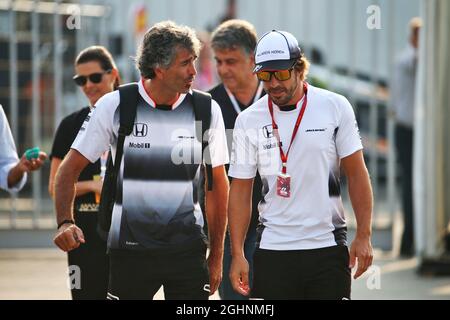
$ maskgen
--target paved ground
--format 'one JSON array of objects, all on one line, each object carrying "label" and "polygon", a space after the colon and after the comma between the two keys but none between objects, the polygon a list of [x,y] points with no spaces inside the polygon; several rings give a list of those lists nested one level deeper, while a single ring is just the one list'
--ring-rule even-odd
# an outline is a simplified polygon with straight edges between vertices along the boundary
[{"label": "paved ground", "polygon": [[374,265],[369,269],[368,273],[359,280],[353,281],[353,287],[352,298],[356,300],[409,300],[450,299],[450,277],[427,277],[419,276],[416,271],[419,263],[418,258],[406,259],[395,259],[390,254],[375,253]]},{"label": "paved ground", "polygon": [[[55,249],[1,249],[0,254],[0,300],[7,299],[70,299],[69,291],[66,286],[66,256]],[[353,288],[352,299],[450,299],[450,278],[426,278],[417,276],[415,272],[418,263],[417,259],[402,260],[396,259],[381,252],[376,252],[376,258],[374,262],[374,266],[366,276],[353,282]],[[164,299],[161,290],[154,299]],[[212,299],[218,299],[216,294]]]},{"label": "paved ground", "polygon": [[[47,300],[64,300],[71,299],[70,292],[67,288],[67,259],[65,254],[56,249],[0,249],[0,300],[34,300],[38,299]],[[154,298],[158,300],[164,299],[164,295],[161,289]],[[211,297],[213,299],[219,299],[217,294]]]},{"label": "paved ground", "polygon": [[[70,299],[70,294],[66,284],[67,278],[67,268],[66,255],[54,248],[52,240],[54,233],[54,216],[49,214],[39,220],[38,228],[33,229],[32,221],[29,216],[20,215],[16,222],[17,229],[11,230],[9,215],[0,214],[0,300],[7,299]],[[385,214],[378,214],[374,220],[374,230],[372,244],[376,247],[374,265],[364,277],[353,282],[352,299],[450,299],[450,277],[444,278],[433,278],[419,277],[416,272],[419,261],[415,259],[401,260],[396,258],[391,252],[398,252],[402,223],[399,214],[395,215],[391,227]],[[353,216],[349,213],[349,243],[353,237]],[[163,300],[164,296],[161,289],[154,298]],[[214,295],[212,299],[218,299],[218,295]]]}]

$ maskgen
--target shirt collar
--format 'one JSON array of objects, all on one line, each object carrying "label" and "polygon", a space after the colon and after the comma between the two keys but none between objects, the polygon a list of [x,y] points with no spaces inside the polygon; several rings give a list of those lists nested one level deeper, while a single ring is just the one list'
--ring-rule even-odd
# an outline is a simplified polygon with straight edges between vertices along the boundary
[{"label": "shirt collar", "polygon": [[[146,90],[144,86],[144,78],[140,78],[142,79],[138,82],[138,86],[139,92],[142,98],[153,108],[155,108],[156,104],[155,102],[150,96]],[[179,98],[177,100],[172,106],[172,110],[178,107],[184,100],[186,96],[186,94],[180,94]],[[190,90],[188,94],[192,94],[192,90]]]}]

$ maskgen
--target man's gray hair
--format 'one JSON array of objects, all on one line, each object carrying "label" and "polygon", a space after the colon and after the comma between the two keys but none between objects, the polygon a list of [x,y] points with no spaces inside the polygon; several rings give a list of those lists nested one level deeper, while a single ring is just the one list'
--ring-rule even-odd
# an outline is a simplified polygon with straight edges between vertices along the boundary
[{"label": "man's gray hair", "polygon": [[235,19],[226,21],[217,27],[214,31],[212,35],[211,45],[214,50],[232,50],[240,48],[247,54],[252,55],[256,46],[257,42],[257,33],[255,28],[252,24],[244,20]]},{"label": "man's gray hair", "polygon": [[136,66],[143,78],[150,79],[155,78],[155,73],[154,68],[159,67],[168,68],[174,60],[176,56],[177,49],[182,48],[189,50],[198,57],[201,46],[200,42],[196,35],[194,30],[186,26],[178,25],[171,21],[164,21],[158,23],[153,26],[145,33],[144,38],[138,49],[136,59],[135,57]]}]

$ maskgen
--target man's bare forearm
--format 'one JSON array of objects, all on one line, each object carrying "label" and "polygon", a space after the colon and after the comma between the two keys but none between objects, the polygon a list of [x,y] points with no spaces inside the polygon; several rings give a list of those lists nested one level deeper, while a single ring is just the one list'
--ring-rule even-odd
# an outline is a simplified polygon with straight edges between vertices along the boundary
[{"label": "man's bare forearm", "polygon": [[73,172],[68,168],[63,163],[57,173],[55,183],[55,206],[57,218],[58,225],[61,221],[73,219],[73,205],[75,197],[76,191],[75,183],[76,183],[78,177],[75,177]]},{"label": "man's bare forearm", "polygon": [[251,203],[253,180],[246,180],[248,181],[234,179],[231,185],[229,202],[228,215],[230,230],[231,250],[232,256],[244,256],[244,244],[251,218],[252,202]]},{"label": "man's bare forearm", "polygon": [[367,237],[371,237],[371,232],[373,203],[372,188],[371,190],[370,179],[367,170],[363,170],[358,174],[348,177],[348,183],[349,193],[352,205],[355,215],[357,223],[357,235]]},{"label": "man's bare forearm", "polygon": [[76,183],[81,172],[89,162],[84,156],[80,154],[77,150],[71,149],[61,164],[56,174],[55,183],[55,205],[58,225],[62,221],[68,219],[73,219],[73,205],[76,193]]},{"label": "man's bare forearm", "polygon": [[220,178],[218,180],[215,176],[213,180],[213,191],[206,191],[206,214],[207,218],[210,247],[211,252],[222,252],[223,250],[225,234],[227,223],[227,212],[228,204],[229,184],[225,174],[217,176]]},{"label": "man's bare forearm", "polygon": [[7,180],[8,184],[8,187],[11,188],[13,187],[20,182],[24,175],[24,171],[20,170],[19,165],[16,165],[9,171]]}]

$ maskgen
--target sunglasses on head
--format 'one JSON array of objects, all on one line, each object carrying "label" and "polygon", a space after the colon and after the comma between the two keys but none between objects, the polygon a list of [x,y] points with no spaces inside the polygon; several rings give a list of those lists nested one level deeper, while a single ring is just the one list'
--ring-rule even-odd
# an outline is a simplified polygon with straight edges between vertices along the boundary
[{"label": "sunglasses on head", "polygon": [[112,70],[110,69],[100,73],[93,73],[87,76],[75,75],[73,78],[74,82],[79,86],[84,86],[87,82],[88,78],[90,82],[97,84],[101,82],[104,74],[108,74],[111,73]]},{"label": "sunglasses on head", "polygon": [[269,71],[262,71],[257,73],[257,78],[261,81],[265,82],[269,82],[271,80],[272,74],[277,80],[281,81],[285,81],[290,79],[291,77],[291,73],[294,68],[294,66],[289,69],[285,70]]}]

